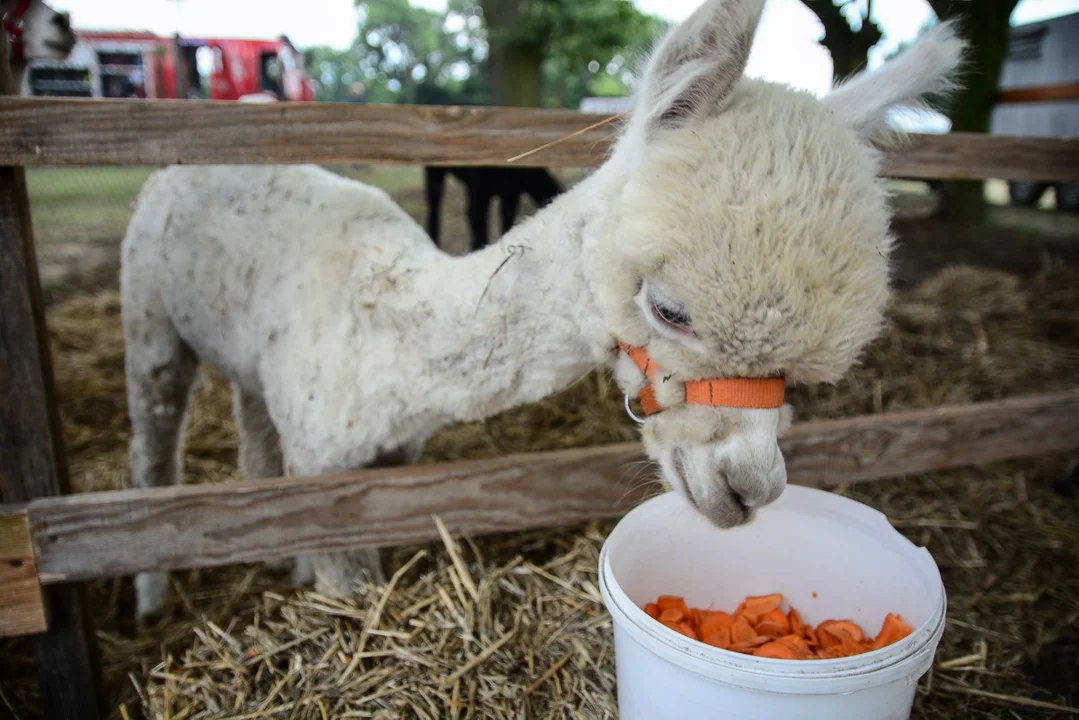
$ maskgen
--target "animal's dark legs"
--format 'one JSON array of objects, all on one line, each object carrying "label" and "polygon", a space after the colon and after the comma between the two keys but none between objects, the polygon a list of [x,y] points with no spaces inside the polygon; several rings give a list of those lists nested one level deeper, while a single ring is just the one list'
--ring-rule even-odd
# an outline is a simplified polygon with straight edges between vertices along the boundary
[{"label": "animal's dark legs", "polygon": [[488,244],[488,216],[492,195],[484,188],[469,187],[468,215],[472,234],[471,243],[471,250],[474,251],[482,248]]},{"label": "animal's dark legs", "polygon": [[428,213],[427,218],[427,227],[428,233],[433,241],[438,244],[440,229],[440,209],[444,186],[446,172],[445,168],[425,167],[425,187]]},{"label": "animal's dark legs", "polygon": [[512,227],[515,221],[517,215],[520,198],[519,194],[515,192],[509,192],[500,195],[501,234],[506,234]]},{"label": "animal's dark legs", "polygon": [[545,169],[537,169],[534,175],[530,176],[530,182],[527,191],[537,206],[541,208],[545,206],[558,195],[563,192],[563,188],[559,182]]}]

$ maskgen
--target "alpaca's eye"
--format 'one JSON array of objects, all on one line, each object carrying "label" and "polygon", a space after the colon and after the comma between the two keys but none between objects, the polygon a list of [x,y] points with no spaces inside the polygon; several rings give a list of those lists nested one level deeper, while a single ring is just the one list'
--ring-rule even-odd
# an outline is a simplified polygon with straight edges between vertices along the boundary
[{"label": "alpaca's eye", "polygon": [[652,299],[651,304],[651,309],[654,317],[660,322],[674,330],[685,333],[692,333],[691,318],[684,309],[670,306]]}]

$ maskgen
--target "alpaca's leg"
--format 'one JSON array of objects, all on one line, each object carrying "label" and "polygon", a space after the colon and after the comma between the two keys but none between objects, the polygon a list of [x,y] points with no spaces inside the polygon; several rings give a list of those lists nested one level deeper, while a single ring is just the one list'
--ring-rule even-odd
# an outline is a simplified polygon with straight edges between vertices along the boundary
[{"label": "alpaca's leg", "polygon": [[233,401],[239,441],[238,464],[241,473],[247,478],[261,478],[278,477],[283,475],[283,465],[279,442],[279,436],[261,396],[247,392],[233,384]]},{"label": "alpaca's leg", "polygon": [[[339,552],[306,558],[303,567],[310,570],[314,577],[316,588],[319,592],[335,594],[349,594],[358,580],[363,577],[376,584],[384,584],[386,580],[384,552],[376,548]],[[393,450],[379,455],[368,467],[388,467],[417,462],[422,452],[424,440],[413,441]],[[301,562],[298,558],[297,569],[301,569]]]},{"label": "alpaca's leg", "polygon": [[501,195],[500,200],[500,207],[502,224],[501,231],[502,235],[507,234],[514,224],[518,211],[520,194],[511,191]]},{"label": "alpaca's leg", "polygon": [[[264,478],[279,477],[284,474],[283,464],[278,433],[261,396],[257,394],[248,392],[233,384],[233,404],[239,440],[238,467],[245,478]],[[294,568],[294,562],[290,559],[270,561],[265,564],[275,570]]]},{"label": "alpaca's leg", "polygon": [[[125,307],[124,324],[126,347],[125,362],[129,412],[132,428],[129,456],[132,481],[137,488],[168,486],[178,484],[182,462],[183,433],[198,368],[197,356],[175,331],[159,299],[155,297],[145,303],[133,303],[130,311]],[[167,572],[144,572],[135,576],[137,619],[141,620],[160,611],[163,607],[168,585]]]},{"label": "alpaca's leg", "polygon": [[468,214],[472,236],[471,251],[478,250],[486,246],[489,241],[488,228],[489,210],[492,198],[491,194],[482,188],[469,188]]},{"label": "alpaca's leg", "polygon": [[427,230],[431,238],[437,246],[440,233],[440,223],[441,203],[443,195],[446,170],[441,168],[425,167],[425,186],[427,205]]}]

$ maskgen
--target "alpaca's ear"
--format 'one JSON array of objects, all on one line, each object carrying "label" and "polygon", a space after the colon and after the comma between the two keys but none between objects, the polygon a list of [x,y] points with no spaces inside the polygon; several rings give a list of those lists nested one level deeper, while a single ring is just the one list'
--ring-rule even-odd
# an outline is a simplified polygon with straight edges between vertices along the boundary
[{"label": "alpaca's ear", "polygon": [[929,30],[915,43],[896,58],[875,71],[862,73],[843,83],[823,98],[823,102],[832,109],[840,120],[849,124],[866,140],[876,140],[888,134],[886,115],[894,108],[920,109],[924,107],[927,96],[948,92],[956,87],[956,74],[962,60],[965,44],[957,34],[953,23],[942,23]]},{"label": "alpaca's ear", "polygon": [[708,0],[661,41],[649,61],[633,118],[634,123],[644,123],[649,129],[676,128],[718,112],[725,105],[733,87],[743,73],[765,0]]}]

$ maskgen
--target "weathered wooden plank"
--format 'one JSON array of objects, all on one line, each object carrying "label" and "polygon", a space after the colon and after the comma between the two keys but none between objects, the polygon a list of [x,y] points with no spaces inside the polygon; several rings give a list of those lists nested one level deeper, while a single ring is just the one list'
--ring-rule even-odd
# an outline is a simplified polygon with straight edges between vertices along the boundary
[{"label": "weathered wooden plank", "polygon": [[[51,359],[23,168],[7,167],[0,160],[0,496],[9,502],[69,492],[68,474],[55,395]],[[48,630],[34,637],[35,653],[46,718],[96,718],[102,716],[98,693],[99,679],[95,641],[85,614],[81,588],[71,585],[59,585],[44,592],[50,619]],[[8,55],[4,32],[0,35],[0,96],[14,91],[6,66]]]},{"label": "weathered wooden plank", "polygon": [[48,628],[41,586],[38,578],[27,512],[0,514],[0,637],[6,637],[42,633]]},{"label": "weathered wooden plank", "polygon": [[[49,98],[0,99],[0,163],[29,165],[148,165],[226,163],[364,163],[430,165],[500,165],[510,158],[587,127],[605,117],[569,111],[505,108],[322,103],[258,104],[186,101],[95,100]],[[909,143],[888,153],[885,164],[886,174],[899,177],[942,179],[1079,180],[1079,140],[1007,137],[957,133],[945,135],[915,135]],[[520,166],[591,167],[602,161],[615,131],[613,123],[576,136],[517,162]]]},{"label": "weathered wooden plank", "polygon": [[1059,138],[1028,138],[972,133],[951,133],[943,135],[913,134],[908,143],[887,153],[881,174],[890,177],[951,180],[1001,179],[1015,181],[1060,181],[1079,180],[1079,140]]},{"label": "weathered wooden plank", "polygon": [[[480,461],[392,468],[315,478],[248,480],[228,484],[118,491],[36,500],[29,505],[42,582],[49,583],[126,575],[142,570],[188,568],[268,559],[361,546],[386,546],[434,540],[438,537],[430,515],[439,514],[454,534],[472,535],[560,525],[620,514],[641,498],[643,490],[632,491],[629,480],[630,464],[642,457],[639,445],[631,443],[548,453],[517,455]],[[1079,391],[988,403],[795,425],[782,443],[792,483],[826,486],[1079,448],[1079,395]]]},{"label": "weathered wooden plank", "polygon": [[[0,100],[0,161],[29,165],[146,165],[226,163],[354,163],[475,165],[504,163],[507,159],[583,128],[604,118],[565,111],[506,108],[327,103],[256,104],[191,101],[70,100],[51,98],[25,98]],[[611,130],[604,127],[568,140],[541,153],[540,164],[553,166],[594,165],[602,161]]]},{"label": "weathered wooden plank", "polygon": [[1003,104],[1011,104],[1049,102],[1066,102],[1079,100],[1079,83],[1062,84],[1033,87],[1013,88],[1001,91],[998,95],[997,102]]}]

